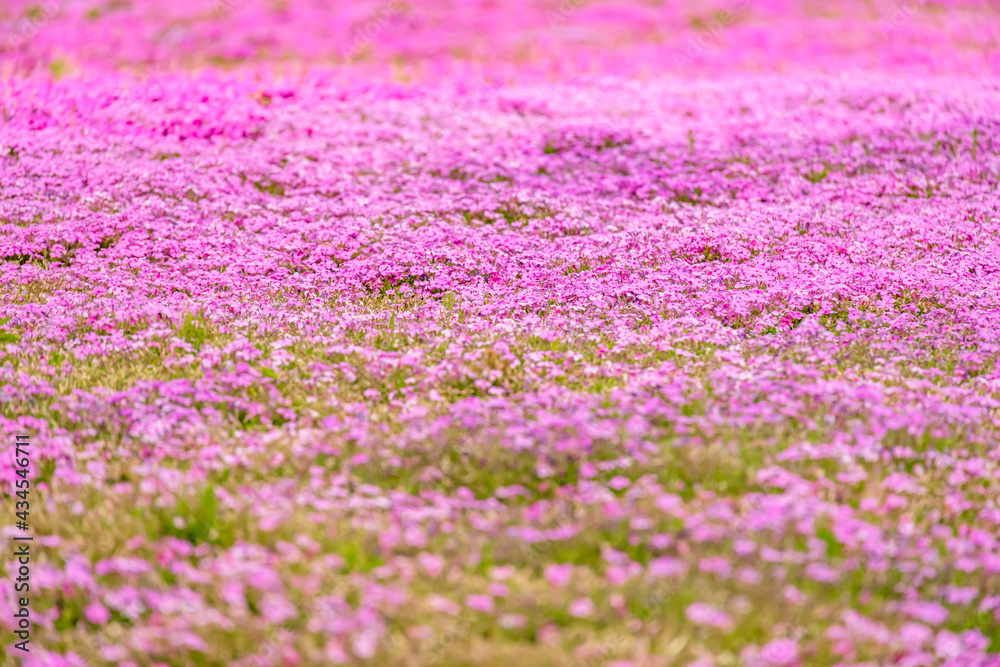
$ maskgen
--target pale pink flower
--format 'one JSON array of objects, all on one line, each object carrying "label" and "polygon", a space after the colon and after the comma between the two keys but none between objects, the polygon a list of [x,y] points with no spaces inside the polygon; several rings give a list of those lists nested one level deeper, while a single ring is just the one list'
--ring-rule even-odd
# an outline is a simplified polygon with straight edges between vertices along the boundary
[{"label": "pale pink flower", "polygon": [[709,605],[704,603],[692,603],[686,610],[685,614],[687,618],[696,624],[719,628],[730,628],[733,624],[732,618],[724,612],[720,611]]},{"label": "pale pink flower", "polygon": [[444,559],[439,555],[425,552],[421,552],[417,557],[418,562],[423,569],[432,577],[439,577],[443,570],[445,563]]},{"label": "pale pink flower", "polygon": [[528,621],[523,615],[511,614],[504,614],[499,620],[501,627],[508,628],[513,628],[524,627]]},{"label": "pale pink flower", "polygon": [[327,642],[323,654],[325,658],[334,664],[346,664],[350,659],[350,657],[343,647],[339,640],[332,640]]},{"label": "pale pink flower", "polygon": [[495,607],[493,596],[478,594],[471,594],[466,597],[465,604],[470,608],[485,613],[489,613],[493,611]]},{"label": "pale pink flower", "polygon": [[352,652],[358,657],[364,659],[370,659],[375,655],[377,648],[377,636],[369,627],[354,636],[352,640]]},{"label": "pale pink flower", "polygon": [[431,594],[427,599],[428,605],[435,610],[452,615],[458,615],[461,611],[461,607],[457,603],[437,595]]},{"label": "pale pink flower", "polygon": [[568,608],[570,615],[580,618],[585,618],[591,616],[594,611],[594,604],[590,598],[578,598],[571,602]]},{"label": "pale pink flower", "polygon": [[657,577],[671,577],[683,575],[687,571],[687,567],[684,562],[672,557],[667,556],[663,556],[654,559],[649,562],[647,566],[647,571],[650,576]]},{"label": "pale pink flower", "polygon": [[573,572],[573,564],[562,564],[560,565],[552,565],[546,566],[544,573],[544,577],[552,586],[559,587],[565,586],[568,583]]},{"label": "pale pink flower", "polygon": [[799,651],[797,643],[791,639],[775,639],[763,647],[760,651],[757,664],[761,667],[791,667],[799,664]]},{"label": "pale pink flower", "polygon": [[495,582],[490,584],[487,588],[487,592],[492,596],[497,597],[505,597],[509,594],[509,590],[508,586],[500,583]]}]

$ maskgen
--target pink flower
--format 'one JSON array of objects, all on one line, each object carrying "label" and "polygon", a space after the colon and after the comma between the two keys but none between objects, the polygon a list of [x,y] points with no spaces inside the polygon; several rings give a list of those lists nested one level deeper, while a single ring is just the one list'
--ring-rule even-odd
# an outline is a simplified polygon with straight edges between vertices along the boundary
[{"label": "pink flower", "polygon": [[929,628],[918,623],[911,622],[907,622],[902,625],[899,631],[900,640],[906,645],[919,647],[929,642],[934,635],[933,631]]},{"label": "pink flower", "polygon": [[630,578],[630,568],[619,565],[612,565],[607,568],[606,577],[609,583],[613,586],[621,586]]},{"label": "pink flower", "polygon": [[221,587],[220,596],[223,601],[230,605],[241,607],[246,607],[246,600],[243,586],[240,582],[234,581],[226,581]]},{"label": "pink flower", "polygon": [[377,636],[371,628],[366,628],[352,638],[352,651],[358,657],[364,659],[372,658],[375,654],[377,649]]},{"label": "pink flower", "polygon": [[489,585],[487,589],[488,593],[492,596],[497,597],[506,597],[509,593],[509,588],[505,585],[500,583],[494,582]]},{"label": "pink flower", "polygon": [[696,624],[719,628],[730,628],[733,624],[731,617],[724,612],[720,611],[709,605],[704,603],[692,603],[686,610],[685,614],[688,619]]},{"label": "pink flower", "polygon": [[461,612],[461,608],[457,603],[437,595],[431,594],[427,599],[428,605],[435,610],[452,615],[456,615]]},{"label": "pink flower", "polygon": [[84,613],[87,621],[95,625],[104,625],[110,620],[111,614],[109,610],[99,603],[95,602],[85,606]]},{"label": "pink flower", "polygon": [[421,567],[432,577],[436,578],[442,573],[445,563],[444,559],[440,555],[422,552],[417,556],[417,560]]},{"label": "pink flower", "polygon": [[819,582],[830,583],[834,582],[840,579],[840,573],[835,569],[823,563],[812,562],[806,568],[806,575]]},{"label": "pink flower", "polygon": [[687,565],[683,562],[675,558],[667,556],[663,556],[654,559],[649,562],[647,566],[647,571],[650,576],[657,577],[670,577],[683,575],[687,570]]},{"label": "pink flower", "polygon": [[931,602],[922,602],[916,601],[903,604],[902,609],[903,613],[931,625],[939,625],[945,622],[949,615],[948,610],[940,604]]},{"label": "pink flower", "polygon": [[557,642],[560,634],[558,626],[552,624],[548,624],[538,629],[537,634],[537,641],[542,644],[549,644]]},{"label": "pink flower", "polygon": [[716,574],[723,578],[728,578],[732,566],[726,558],[719,556],[703,558],[699,563],[699,570],[703,572]]},{"label": "pink flower", "polygon": [[963,647],[960,636],[948,630],[942,630],[937,633],[935,644],[935,655],[941,658],[950,659],[956,658],[962,651]]},{"label": "pink flower", "polygon": [[102,647],[101,654],[104,659],[120,663],[119,667],[123,661],[125,661],[130,652],[123,646],[112,644]]},{"label": "pink flower", "polygon": [[575,617],[582,618],[588,617],[592,615],[594,611],[594,604],[590,598],[579,598],[570,603],[568,610],[571,615]]},{"label": "pink flower", "polygon": [[683,501],[681,497],[675,494],[667,494],[659,496],[656,500],[656,506],[661,510],[668,513],[672,513],[683,506]]},{"label": "pink flower", "polygon": [[511,614],[504,614],[499,621],[501,627],[508,628],[515,628],[524,627],[528,621],[523,615]]},{"label": "pink flower", "polygon": [[280,624],[298,615],[296,607],[290,603],[287,599],[280,595],[269,594],[262,599],[261,610],[263,616],[269,623],[276,624]]},{"label": "pink flower", "polygon": [[782,590],[782,595],[786,600],[792,604],[799,605],[803,604],[808,598],[796,587],[790,584],[786,584]]},{"label": "pink flower", "polygon": [[478,594],[467,595],[465,602],[468,607],[484,613],[490,613],[495,609],[494,600],[491,596]]},{"label": "pink flower", "polygon": [[331,640],[325,645],[323,656],[333,664],[343,664],[348,662],[350,658],[339,640]]},{"label": "pink flower", "polygon": [[552,586],[559,587],[565,586],[569,581],[572,575],[574,568],[572,564],[563,564],[559,565],[550,565],[545,568],[544,573],[544,577]]},{"label": "pink flower", "polygon": [[791,639],[776,639],[764,646],[761,650],[758,657],[760,667],[789,667],[799,664],[798,649],[797,643]]},{"label": "pink flower", "polygon": [[626,477],[622,476],[615,476],[608,483],[611,488],[615,490],[622,490],[626,488],[631,484],[631,480]]}]

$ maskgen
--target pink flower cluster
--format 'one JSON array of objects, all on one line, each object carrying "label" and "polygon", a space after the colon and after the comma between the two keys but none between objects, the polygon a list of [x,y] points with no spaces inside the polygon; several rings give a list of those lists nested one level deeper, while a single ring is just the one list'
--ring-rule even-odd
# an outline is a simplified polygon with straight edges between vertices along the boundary
[{"label": "pink flower cluster", "polygon": [[0,59],[20,71],[65,70],[113,71],[122,68],[156,72],[160,67],[259,65],[266,70],[272,63],[349,64],[363,68],[368,76],[390,64],[431,79],[481,67],[511,75],[556,71],[561,75],[600,71],[641,75],[711,73],[734,68],[835,70],[843,65],[945,72],[1000,68],[1000,25],[995,4],[984,0],[828,0],[820,6],[801,0],[681,0],[661,3],[638,0],[509,0],[505,2],[440,0],[354,0],[350,2],[287,0],[173,0],[168,4],[154,0],[6,0],[0,13]]},{"label": "pink flower cluster", "polygon": [[[905,4],[754,2],[707,8],[631,2],[358,4],[347,10],[322,3],[196,2],[20,5],[0,18],[16,35],[2,46],[0,161],[0,431],[33,437],[33,648],[24,665],[609,665],[643,667],[666,665],[1000,665],[1000,197],[1000,79],[995,75],[997,11],[984,3]],[[330,41],[348,39],[351,67],[329,66]],[[16,599],[0,585],[0,625],[9,626]],[[117,70],[119,61],[157,64],[144,79]],[[520,77],[483,84],[479,64]],[[5,455],[0,463],[4,500],[15,471]],[[790,64],[788,73],[755,71],[766,60]],[[14,529],[1,529],[0,547],[10,547]],[[405,76],[388,68],[411,56]]]}]

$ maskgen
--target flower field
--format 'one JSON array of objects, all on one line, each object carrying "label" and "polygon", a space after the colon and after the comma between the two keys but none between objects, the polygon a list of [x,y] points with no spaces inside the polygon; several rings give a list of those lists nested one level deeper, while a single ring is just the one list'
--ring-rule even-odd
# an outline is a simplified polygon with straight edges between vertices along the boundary
[{"label": "flower field", "polygon": [[[52,2],[0,8],[0,284],[0,431],[31,437],[31,653],[14,650],[15,568],[5,555],[0,601],[3,665],[591,667],[1000,666],[1000,8],[985,2],[687,2],[333,3]],[[3,449],[1,548],[15,553],[15,457]]]}]

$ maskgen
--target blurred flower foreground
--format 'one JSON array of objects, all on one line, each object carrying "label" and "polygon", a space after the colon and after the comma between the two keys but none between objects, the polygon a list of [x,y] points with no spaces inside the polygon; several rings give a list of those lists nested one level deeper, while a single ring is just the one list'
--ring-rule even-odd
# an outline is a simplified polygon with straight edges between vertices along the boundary
[{"label": "blurred flower foreground", "polygon": [[3,506],[0,664],[153,666],[748,667],[1000,665],[1000,112],[1000,5],[982,0],[485,1],[153,0],[5,0],[0,22],[0,431],[31,437],[31,653],[15,649],[15,455],[0,455]]}]

